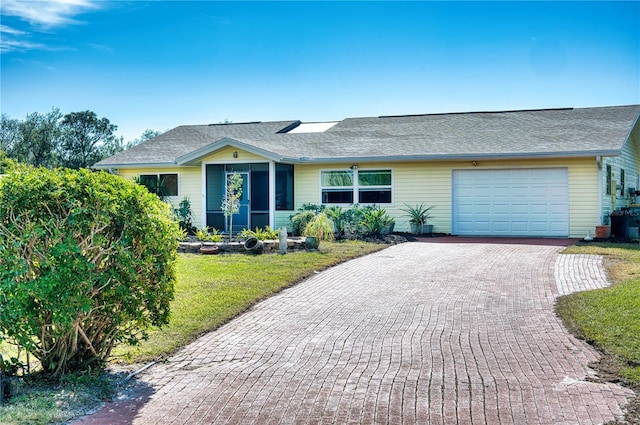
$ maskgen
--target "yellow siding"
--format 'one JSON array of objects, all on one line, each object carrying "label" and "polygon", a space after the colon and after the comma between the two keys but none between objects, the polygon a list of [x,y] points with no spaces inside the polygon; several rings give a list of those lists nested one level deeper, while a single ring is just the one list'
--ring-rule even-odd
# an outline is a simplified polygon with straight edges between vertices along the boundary
[{"label": "yellow siding", "polygon": [[[389,168],[393,170],[393,204],[382,206],[396,221],[395,231],[409,231],[408,217],[401,210],[408,204],[423,203],[427,206],[435,206],[431,211],[434,232],[451,233],[452,195],[452,170],[457,169],[528,168],[569,167],[569,224],[571,237],[584,237],[588,230],[593,231],[598,222],[598,170],[595,158],[583,159],[557,159],[518,161],[481,161],[477,167],[472,166],[470,161],[450,162],[375,164],[359,164],[359,170]],[[295,177],[296,209],[304,203],[321,203],[319,170],[334,169],[348,169],[351,163],[327,166],[317,165],[297,165]]]},{"label": "yellow siding", "polygon": [[202,185],[201,166],[195,167],[177,167],[155,168],[125,169],[120,169],[118,174],[126,179],[132,179],[142,174],[167,173],[177,173],[179,185],[178,196],[174,197],[168,197],[167,201],[175,207],[185,197],[189,198],[194,216],[193,224],[197,227],[201,227],[203,222],[203,215],[202,211],[203,205]]},{"label": "yellow siding", "polygon": [[[622,155],[618,157],[603,158],[603,162],[601,175],[602,189],[602,216],[605,216],[612,211],[629,205],[630,199],[628,192],[628,188],[632,187],[640,191],[640,156],[639,152],[640,136],[640,125],[636,127],[623,147]],[[612,169],[612,187],[620,184],[621,170],[625,170],[625,193],[623,194],[620,189],[615,190],[616,192],[614,196],[606,195],[606,165],[611,165]]]},{"label": "yellow siding", "polygon": [[[468,161],[420,163],[401,163],[387,164],[383,163],[359,164],[359,170],[392,168],[393,177],[393,204],[382,206],[396,221],[396,231],[409,231],[408,217],[401,210],[408,204],[423,203],[428,206],[436,206],[431,210],[434,232],[451,233],[452,217],[452,170],[457,169],[528,168],[569,167],[569,219],[570,237],[583,237],[599,223],[601,215],[598,204],[599,176],[603,179],[604,172],[599,172],[595,158],[579,159],[559,159],[516,161],[481,161],[476,168]],[[176,206],[185,195],[190,199],[196,227],[202,227],[204,222],[203,209],[202,166],[156,168],[123,169],[118,173],[125,178],[131,179],[139,174],[176,172],[179,176],[179,196],[170,198],[170,202]],[[351,163],[326,165],[295,165],[295,209],[305,203],[319,204],[321,200],[320,187],[320,170],[348,169]],[[621,159],[605,158],[604,162],[615,161],[617,174],[624,165],[626,175],[627,187],[638,186],[638,165],[639,155],[634,143],[629,143]],[[204,159],[203,162],[229,162],[235,149],[226,149]],[[275,224],[277,228],[284,226],[290,227],[289,216],[294,212],[288,211],[276,211]],[[265,161],[261,157],[239,150],[236,161]],[[602,192],[605,186],[602,180]],[[624,205],[624,198],[619,200]],[[603,199],[602,208],[606,205]]]},{"label": "yellow siding", "polygon": [[[210,155],[203,158],[202,161],[204,163],[214,162],[231,163],[243,163],[257,161],[263,162],[267,161],[264,157],[242,150],[232,147],[227,147],[216,152]],[[235,159],[234,157],[234,152],[238,153]]]}]

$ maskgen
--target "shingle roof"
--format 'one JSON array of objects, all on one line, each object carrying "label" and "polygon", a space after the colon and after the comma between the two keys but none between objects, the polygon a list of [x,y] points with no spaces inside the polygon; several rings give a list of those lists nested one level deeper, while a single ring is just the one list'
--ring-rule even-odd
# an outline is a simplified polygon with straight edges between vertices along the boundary
[{"label": "shingle roof", "polygon": [[618,155],[640,115],[640,105],[623,106],[493,112],[485,112],[354,118],[345,119],[325,132],[289,134],[280,131],[297,126],[299,121],[180,126],[146,142],[97,163],[96,168],[143,165],[184,163],[195,160],[223,146],[232,145],[258,152],[273,159],[289,162],[315,162],[397,160],[438,160],[472,158],[506,158]]}]

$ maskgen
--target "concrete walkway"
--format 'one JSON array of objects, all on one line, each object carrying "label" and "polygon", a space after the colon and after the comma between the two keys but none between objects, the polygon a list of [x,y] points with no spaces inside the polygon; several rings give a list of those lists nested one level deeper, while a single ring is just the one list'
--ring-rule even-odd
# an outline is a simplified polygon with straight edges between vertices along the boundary
[{"label": "concrete walkway", "polygon": [[474,242],[470,243],[406,243],[332,268],[254,307],[251,311],[181,350],[166,363],[150,368],[139,377],[151,389],[137,403],[111,404],[94,416],[87,417],[75,423],[205,424],[600,424],[620,415],[623,407],[633,393],[615,384],[590,382],[594,372],[586,365],[598,359],[598,353],[566,332],[553,312],[554,299],[560,294],[607,284],[598,256],[557,256],[561,246]]}]

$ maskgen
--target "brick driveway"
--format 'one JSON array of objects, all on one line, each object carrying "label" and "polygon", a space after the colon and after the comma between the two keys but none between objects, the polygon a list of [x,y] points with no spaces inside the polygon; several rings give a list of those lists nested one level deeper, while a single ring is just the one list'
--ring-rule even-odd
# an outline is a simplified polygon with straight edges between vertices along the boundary
[{"label": "brick driveway", "polygon": [[568,334],[553,313],[554,300],[559,294],[606,284],[598,256],[558,256],[559,246],[494,243],[406,243],[332,268],[261,303],[242,316],[184,348],[164,364],[153,366],[138,377],[154,391],[137,404],[114,404],[76,423],[193,424],[347,424],[599,424],[618,416],[632,392],[614,384],[590,382],[594,373],[587,365],[599,357],[590,347]]}]

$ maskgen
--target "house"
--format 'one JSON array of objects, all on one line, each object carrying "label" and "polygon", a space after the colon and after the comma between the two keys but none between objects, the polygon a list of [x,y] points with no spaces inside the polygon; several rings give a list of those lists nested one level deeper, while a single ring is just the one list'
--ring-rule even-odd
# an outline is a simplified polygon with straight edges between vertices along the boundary
[{"label": "house", "polygon": [[296,121],[259,122],[180,126],[130,149],[98,162],[94,167],[120,174],[123,178],[163,182],[172,203],[176,204],[184,197],[190,198],[196,225],[225,229],[225,220],[221,208],[227,174],[237,172],[244,177],[244,193],[239,214],[233,217],[234,229],[288,226],[291,213],[305,203],[348,206],[354,203],[380,205],[396,218],[396,231],[409,231],[408,217],[401,211],[408,204],[432,205],[434,231],[459,235],[556,237],[583,237],[614,210],[634,201],[632,191],[640,187],[640,105],[606,107],[459,113],[351,118],[340,121],[312,123]]}]

